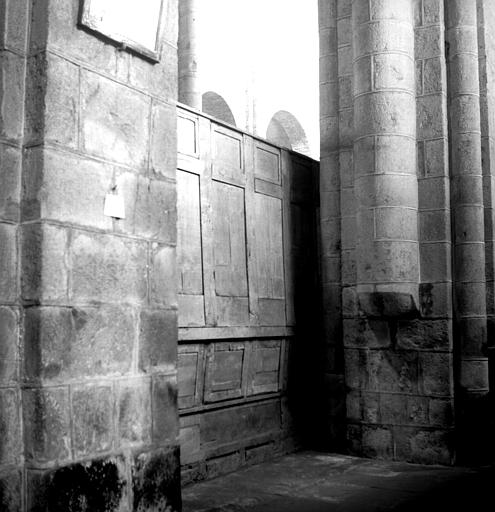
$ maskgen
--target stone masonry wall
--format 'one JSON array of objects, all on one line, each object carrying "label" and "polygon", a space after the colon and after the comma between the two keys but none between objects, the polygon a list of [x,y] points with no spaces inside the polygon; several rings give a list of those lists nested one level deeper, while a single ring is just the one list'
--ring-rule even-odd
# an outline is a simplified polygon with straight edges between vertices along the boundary
[{"label": "stone masonry wall", "polygon": [[26,55],[28,8],[28,0],[3,1],[0,6],[0,282],[0,509],[8,512],[21,510],[22,502],[23,470],[23,448],[21,420],[20,351],[20,332],[22,311],[19,288],[19,231],[22,157],[24,78],[26,63]]},{"label": "stone masonry wall", "polygon": [[[1,220],[0,315],[2,433],[0,502],[5,510],[78,510],[107,511],[180,509],[176,359],[177,351],[175,268],[176,219],[175,176],[176,169],[177,3],[173,0],[165,1],[160,46],[160,62],[156,65],[77,28],[78,2],[74,0],[12,0],[2,3],[2,70],[7,93],[2,91],[1,169],[2,173]],[[126,218],[119,221],[103,215],[104,196],[115,189],[125,197]],[[25,469],[22,473],[20,422],[23,426]],[[19,214],[21,143],[23,147],[21,208]],[[22,417],[19,402],[19,387],[22,391]],[[26,70],[25,92],[23,96],[24,66]]]},{"label": "stone masonry wall", "polygon": [[[341,219],[340,225],[326,222],[322,214],[323,266],[325,270],[326,240],[334,244],[335,264],[341,258],[340,270],[345,364],[347,435],[348,449],[357,454],[422,462],[451,463],[454,457],[453,428],[453,365],[448,144],[443,4],[441,0],[340,1],[320,3],[328,26],[337,27],[333,38],[321,38],[322,54],[335,55],[331,48],[337,48],[337,66],[328,73],[327,81],[339,74],[339,93],[322,90],[322,102],[339,111],[338,124],[339,140],[332,133],[337,123],[322,111],[322,180],[328,172],[324,152],[340,156],[331,158],[331,167],[340,169],[331,185],[340,189],[340,207],[329,187],[321,186],[321,207],[332,203],[339,209],[332,217]],[[370,248],[363,254],[363,236],[374,236],[374,244],[409,244],[407,251],[419,251],[420,274],[405,286],[394,282],[414,276],[412,258],[405,254],[392,257],[383,252],[383,263],[363,264],[369,256]],[[369,280],[372,271],[386,286],[375,284],[378,294],[358,293],[357,284]],[[365,206],[374,209],[374,224],[360,232],[366,218],[362,213]],[[408,289],[418,309],[404,310],[404,293]],[[333,312],[338,299],[324,294],[324,309]],[[416,115],[405,107],[406,98],[414,94]],[[410,154],[405,145],[408,137],[416,143],[417,155]],[[339,335],[326,332],[328,346],[335,346]],[[364,137],[358,135],[366,130],[376,138],[368,147]],[[411,180],[405,166],[415,161],[416,171]],[[416,125],[415,134],[404,131],[412,121]],[[417,231],[410,215],[417,208]],[[416,71],[414,77],[409,70],[413,57]],[[359,118],[359,126],[353,120],[352,110]],[[369,110],[366,115],[365,94],[368,98]],[[412,43],[415,55],[408,53]],[[375,103],[382,109],[374,113]],[[340,273],[334,270],[335,282]]]}]

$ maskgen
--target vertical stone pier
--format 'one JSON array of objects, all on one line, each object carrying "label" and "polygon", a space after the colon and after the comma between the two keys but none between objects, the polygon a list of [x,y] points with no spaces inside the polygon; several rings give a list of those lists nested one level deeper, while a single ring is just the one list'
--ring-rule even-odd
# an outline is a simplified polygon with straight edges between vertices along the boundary
[{"label": "vertical stone pier", "polygon": [[411,1],[353,0],[352,29],[354,37],[354,114],[355,129],[354,152],[355,189],[358,202],[357,231],[357,291],[361,310],[367,315],[391,317],[415,314],[417,310],[419,274],[418,225],[418,195],[416,169],[416,113],[413,14]]},{"label": "vertical stone pier", "polygon": [[446,33],[449,49],[448,53],[451,149],[451,189],[454,247],[454,299],[456,344],[458,351],[458,411],[459,433],[462,443],[461,457],[471,457],[476,451],[472,447],[480,448],[484,438],[481,434],[486,423],[486,399],[488,392],[488,360],[486,352],[486,328],[487,324],[486,307],[486,295],[483,187],[481,145],[479,63],[478,58],[477,0],[450,0],[446,2]]},{"label": "vertical stone pier", "polygon": [[198,0],[181,0],[179,3],[179,36],[178,40],[179,94],[179,101],[196,109],[201,110],[202,106],[202,99],[198,81],[197,22],[198,11],[196,2]]}]

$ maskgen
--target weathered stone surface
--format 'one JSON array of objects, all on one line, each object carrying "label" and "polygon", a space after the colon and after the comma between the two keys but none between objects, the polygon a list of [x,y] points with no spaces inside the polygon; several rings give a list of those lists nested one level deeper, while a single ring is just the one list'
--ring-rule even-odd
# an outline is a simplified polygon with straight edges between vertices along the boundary
[{"label": "weathered stone surface", "polygon": [[61,302],[67,302],[68,266],[67,256],[68,246],[68,231],[61,227],[41,223],[37,224],[27,224],[23,226],[21,235],[22,243],[22,272],[21,277],[22,293],[23,299],[36,301],[41,300]]},{"label": "weathered stone surface", "polygon": [[6,307],[0,306],[0,384],[9,384],[17,381],[18,377],[19,353],[19,314],[16,308]]},{"label": "weathered stone surface", "polygon": [[80,301],[100,301],[124,303],[141,303],[145,301],[147,293],[147,248],[145,243],[116,236],[92,234],[79,231],[73,233],[71,248],[72,285],[71,293],[74,299]]},{"label": "weathered stone surface", "polygon": [[140,378],[131,380],[119,381],[116,392],[117,408],[118,441],[120,446],[137,445],[148,445],[151,441],[151,427],[152,423],[151,410],[151,380]]},{"label": "weathered stone surface", "polygon": [[420,380],[423,392],[428,395],[440,395],[451,396],[453,391],[453,381],[452,374],[453,370],[452,361],[452,354],[444,353],[425,353],[419,355],[419,365],[421,380]]},{"label": "weathered stone surface", "polygon": [[142,310],[140,318],[139,351],[139,368],[143,371],[149,372],[156,368],[169,371],[175,369],[177,362],[177,312],[174,310]]},{"label": "weathered stone surface", "polygon": [[11,224],[0,223],[0,300],[10,302],[16,301],[17,295],[17,244],[16,240],[17,232],[17,227]]},{"label": "weathered stone surface", "polygon": [[208,474],[208,478],[213,478],[222,474],[228,473],[233,471],[237,469],[241,466],[242,462],[241,456],[240,452],[234,452],[234,453],[227,455],[206,460],[206,467]]},{"label": "weathered stone surface", "polygon": [[363,427],[362,437],[361,441],[362,445],[362,452],[365,456],[390,459],[393,453],[392,442],[392,436],[391,431],[383,428]]},{"label": "weathered stone surface", "polygon": [[358,318],[360,319],[344,320],[344,346],[351,348],[385,348],[390,346],[391,341],[389,325],[387,321],[381,320],[372,320],[364,318]]},{"label": "weathered stone surface", "polygon": [[83,72],[82,77],[81,87],[82,101],[81,109],[82,139],[82,145],[85,151],[137,169],[144,169],[147,164],[147,152],[149,133],[150,100],[146,96],[91,72]]},{"label": "weathered stone surface", "polygon": [[21,424],[19,415],[20,407],[20,403],[19,394],[17,390],[9,388],[0,389],[0,464],[16,464],[20,463],[20,459],[22,452],[22,439]]},{"label": "weathered stone surface", "polygon": [[413,350],[450,350],[452,345],[452,323],[448,320],[429,321],[421,320],[413,320],[411,321],[403,321],[398,323],[397,336],[397,345],[400,349]]},{"label": "weathered stone surface", "polygon": [[21,150],[7,145],[0,144],[0,178],[2,185],[0,189],[0,219],[15,221],[19,219],[20,210],[19,205],[20,201],[21,179]]},{"label": "weathered stone surface", "polygon": [[177,380],[175,376],[156,374],[152,376],[152,400],[153,422],[152,438],[154,443],[161,446],[176,443],[179,431],[178,419],[177,392]]},{"label": "weathered stone surface", "polygon": [[137,512],[159,512],[167,510],[171,512],[177,512],[181,510],[180,475],[179,448],[174,446],[169,448],[149,453],[142,453],[135,456],[132,471],[133,510]]},{"label": "weathered stone surface", "polygon": [[135,235],[141,237],[171,243],[176,243],[177,208],[176,203],[176,188],[175,183],[142,177],[129,173],[124,173],[116,178],[117,189],[122,191],[126,207],[126,218],[120,221],[116,227],[118,231]]},{"label": "weathered stone surface", "polygon": [[406,352],[397,352],[385,350],[376,350],[368,353],[367,360],[368,389],[376,391],[404,392],[415,393],[418,385],[418,374],[417,365],[418,357],[416,353]]},{"label": "weathered stone surface", "polygon": [[22,486],[22,475],[20,471],[16,470],[11,470],[0,473],[0,507],[3,512],[22,512],[22,497],[23,493]]},{"label": "weathered stone surface", "polygon": [[44,219],[53,220],[108,230],[112,228],[112,218],[103,215],[105,196],[112,188],[114,170],[112,166],[83,158],[71,154],[50,149],[33,148],[26,151],[25,164],[26,172],[24,177],[23,218],[27,220]]},{"label": "weathered stone surface", "polygon": [[113,433],[113,398],[112,387],[109,385],[88,385],[86,386],[78,386],[72,390],[71,405],[72,405],[73,443],[74,454],[77,458],[112,449]]},{"label": "weathered stone surface", "polygon": [[128,491],[127,487],[128,483],[125,462],[122,457],[117,457],[74,464],[50,470],[44,472],[29,470],[27,474],[27,511],[36,512],[43,510],[54,510],[78,512],[119,512],[127,509]]},{"label": "weathered stone surface", "polygon": [[51,462],[62,462],[70,459],[71,441],[69,401],[69,395],[67,387],[54,388],[28,389],[23,391],[23,411],[24,425],[25,457],[32,463],[41,465]]},{"label": "weathered stone surface", "polygon": [[69,379],[100,375],[124,374],[130,371],[133,351],[137,340],[136,326],[137,322],[137,313],[131,308],[112,306],[61,308],[52,307],[30,308],[26,310],[25,329],[25,375],[29,380],[56,381],[65,381]]},{"label": "weathered stone surface", "polygon": [[153,244],[151,252],[151,271],[150,275],[151,291],[151,301],[153,305],[164,307],[177,307],[176,282],[176,267],[175,258],[176,252],[174,247],[163,245]]},{"label": "weathered stone surface", "polygon": [[150,151],[150,169],[155,176],[175,179],[176,172],[177,122],[176,109],[170,105],[156,102],[153,104],[152,115],[151,150]]},{"label": "weathered stone surface", "polygon": [[17,141],[22,137],[23,117],[24,85],[24,78],[25,62],[23,58],[11,52],[0,50],[0,90],[0,135],[5,138],[13,141]]}]

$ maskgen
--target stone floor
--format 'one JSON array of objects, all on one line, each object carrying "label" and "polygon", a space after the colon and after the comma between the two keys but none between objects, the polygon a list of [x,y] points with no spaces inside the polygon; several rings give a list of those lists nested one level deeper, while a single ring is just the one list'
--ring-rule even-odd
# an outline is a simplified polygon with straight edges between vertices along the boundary
[{"label": "stone floor", "polygon": [[312,452],[301,452],[208,481],[187,486],[183,490],[183,512],[337,512],[412,511],[419,512],[432,511],[439,512],[456,510],[474,512],[495,510],[495,466],[468,468],[418,465],[372,460],[339,455],[330,455]]}]

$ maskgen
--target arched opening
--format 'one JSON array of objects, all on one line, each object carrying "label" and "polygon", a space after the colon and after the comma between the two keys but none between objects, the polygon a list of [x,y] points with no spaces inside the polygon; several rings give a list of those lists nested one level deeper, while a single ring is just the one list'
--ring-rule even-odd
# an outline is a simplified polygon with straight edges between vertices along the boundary
[{"label": "arched opening", "polygon": [[294,115],[286,111],[280,110],[271,119],[266,132],[266,139],[278,145],[287,147],[293,150],[306,155],[310,154],[308,141],[304,130],[299,122]]},{"label": "arched opening", "polygon": [[202,95],[202,110],[203,112],[229,124],[236,126],[235,119],[231,110],[226,101],[218,94],[212,91],[208,91]]}]

